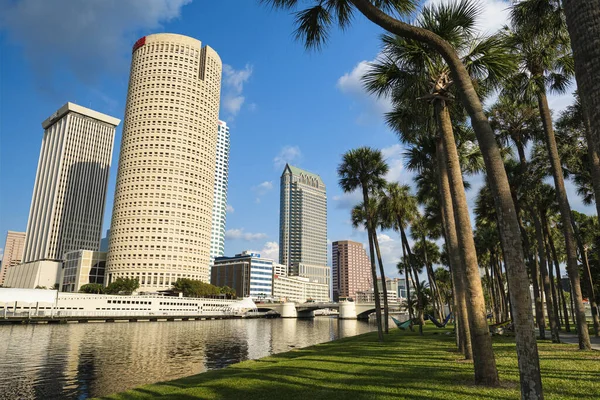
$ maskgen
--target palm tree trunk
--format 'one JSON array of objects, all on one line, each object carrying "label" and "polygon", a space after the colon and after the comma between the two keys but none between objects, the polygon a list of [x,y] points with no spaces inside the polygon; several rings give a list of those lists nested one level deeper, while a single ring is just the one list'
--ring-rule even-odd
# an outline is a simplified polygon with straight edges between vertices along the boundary
[{"label": "palm tree trunk", "polygon": [[[405,263],[405,280],[407,299],[407,306],[409,314],[409,318],[412,320],[414,317],[410,293],[410,279],[411,281],[409,269],[410,267],[410,261],[409,261]],[[402,247],[404,260],[409,260],[404,242],[402,242]]]},{"label": "palm tree trunk", "polygon": [[549,322],[552,340],[553,343],[560,343],[559,335],[558,320],[556,316],[552,298],[550,281],[548,273],[545,246],[543,233],[540,221],[536,214],[534,212],[532,216],[533,218],[537,241],[538,257],[539,255],[541,277],[545,296],[547,313]]},{"label": "palm tree trunk", "polygon": [[598,151],[598,142],[594,139],[596,139],[593,134],[587,112],[583,101],[582,101],[585,129],[584,128],[588,151],[590,172],[592,183],[597,213],[600,217],[600,157]]},{"label": "palm tree trunk", "polygon": [[494,386],[499,384],[499,379],[492,347],[491,337],[486,318],[486,311],[472,229],[464,187],[461,169],[456,148],[450,115],[444,101],[439,100],[435,102],[435,111],[438,127],[442,141],[447,167],[459,247],[459,253],[465,266],[465,277],[467,296],[467,304],[472,345],[475,374],[476,383]]},{"label": "palm tree trunk", "polygon": [[463,344],[461,350],[467,359],[472,359],[471,337],[468,322],[468,314],[466,302],[466,293],[464,279],[464,268],[458,250],[458,242],[456,230],[455,221],[446,163],[442,140],[439,137],[436,141],[436,153],[437,165],[439,173],[440,189],[440,196],[445,222],[447,245],[451,267],[451,271],[456,289],[454,293],[456,304],[456,308],[455,319],[458,323],[457,335],[459,335],[459,342]]},{"label": "palm tree trunk", "polygon": [[377,256],[380,272],[382,283],[382,287],[384,303],[384,331],[387,335],[389,332],[389,312],[387,290],[387,284],[379,245],[378,240],[376,232],[373,237]]},{"label": "palm tree trunk", "polygon": [[598,310],[596,302],[593,284],[589,262],[586,249],[584,248],[582,253],[583,263],[583,279],[587,289],[589,302],[591,309],[595,337],[599,337],[600,323],[598,317]]},{"label": "palm tree trunk", "polygon": [[[600,2],[596,0],[562,0],[563,7],[570,36],[575,64],[575,76],[583,107],[590,125],[593,141],[592,145],[598,150],[598,143],[600,143],[600,99],[597,94],[600,89],[600,48],[598,40],[600,36]],[[600,197],[596,196],[596,203],[600,202]],[[592,168],[592,175],[596,174]],[[596,192],[596,185],[593,186]],[[598,214],[600,217],[600,208]]]},{"label": "palm tree trunk", "polygon": [[542,235],[544,242],[544,249],[548,266],[548,273],[550,282],[552,302],[553,305],[554,317],[556,321],[559,332],[561,328],[560,307],[558,295],[556,289],[556,283],[554,277],[552,261],[549,248],[543,228],[542,229]]},{"label": "palm tree trunk", "polygon": [[421,334],[423,333],[422,328],[424,324],[424,318],[422,298],[422,290],[418,274],[415,257],[411,250],[410,246],[408,242],[406,234],[401,224],[400,225],[401,220],[399,220],[400,231],[403,244],[407,250],[409,259],[410,269],[414,275],[413,281],[414,280],[417,297],[417,316],[419,320],[419,331]]},{"label": "palm tree trunk", "polygon": [[497,256],[494,264],[495,272],[497,279],[504,306],[504,319],[505,321],[509,319],[509,312],[512,319],[512,312],[510,302],[510,296],[507,296],[502,276],[502,270],[499,257]]},{"label": "palm tree trunk", "polygon": [[468,72],[452,46],[431,31],[413,26],[398,20],[386,14],[375,6],[370,0],[349,0],[357,9],[370,20],[384,29],[399,36],[425,43],[431,46],[443,57],[452,73],[453,80],[459,92],[462,103],[470,117],[484,160],[499,219],[499,227],[501,239],[504,243],[505,259],[507,268],[511,300],[511,306],[515,309],[514,318],[515,334],[520,376],[521,395],[523,399],[543,399],[543,394],[536,338],[533,326],[533,317],[530,298],[528,280],[517,217],[511,196],[509,183],[496,139],[470,77]]},{"label": "palm tree trunk", "polygon": [[536,323],[538,327],[540,339],[545,340],[545,320],[544,316],[540,289],[539,284],[539,267],[537,258],[531,261],[531,277],[533,289],[534,300],[536,320]]},{"label": "palm tree trunk", "polygon": [[560,265],[558,257],[550,231],[547,219],[543,216],[544,227],[546,235],[552,254],[552,258],[554,262],[557,280],[558,289],[559,295],[561,299],[563,309],[565,330],[566,332],[570,332],[570,323],[569,319],[568,306],[565,297],[561,279],[562,277],[560,271]]},{"label": "palm tree trunk", "polygon": [[579,230],[572,219],[574,233],[581,257],[583,266],[583,274],[582,274],[584,283],[588,296],[589,302],[591,309],[593,323],[595,336],[599,337],[600,324],[597,306],[595,298],[593,282],[586,248],[585,247],[582,242]]},{"label": "palm tree trunk", "polygon": [[495,294],[497,303],[495,313],[495,319],[496,323],[500,323],[502,320],[502,313],[505,306],[503,303],[502,295],[500,289],[500,285],[498,281],[498,278],[496,274],[494,266],[496,262],[495,255],[495,251],[490,251],[490,274],[492,281],[492,288]]},{"label": "palm tree trunk", "polygon": [[442,307],[441,298],[439,298],[439,294],[435,280],[433,270],[431,264],[430,264],[426,246],[427,246],[426,238],[423,235],[422,239],[423,243],[423,249],[424,261],[431,292],[433,301],[434,311],[437,315],[438,319],[442,321],[444,318],[441,307]]},{"label": "palm tree trunk", "polygon": [[497,304],[496,293],[494,289],[494,285],[491,277],[489,271],[489,267],[490,266],[486,265],[484,267],[486,279],[488,284],[487,287],[489,292],[491,303],[491,310],[496,320],[496,323],[500,321],[497,320]]},{"label": "palm tree trunk", "polygon": [[376,319],[378,331],[378,339],[381,343],[384,340],[383,335],[382,323],[381,308],[378,285],[377,284],[377,276],[375,260],[375,254],[373,240],[373,231],[372,224],[369,213],[367,209],[368,201],[368,195],[367,188],[364,184],[362,187],[363,195],[363,202],[365,209],[365,211],[368,236],[370,253],[371,268],[373,283],[373,287],[375,307],[376,311]]},{"label": "palm tree trunk", "polygon": [[553,129],[550,111],[545,92],[538,93],[538,103],[545,133],[546,144],[552,171],[561,218],[567,258],[567,270],[571,283],[578,330],[579,348],[583,350],[591,350],[591,346],[587,324],[580,283],[579,269],[577,261],[577,253],[571,218],[571,210],[565,188],[561,162],[559,157]]},{"label": "palm tree trunk", "polygon": [[570,305],[571,309],[572,321],[573,325],[577,326],[576,321],[576,313],[574,308],[573,293],[572,287],[570,284]]}]

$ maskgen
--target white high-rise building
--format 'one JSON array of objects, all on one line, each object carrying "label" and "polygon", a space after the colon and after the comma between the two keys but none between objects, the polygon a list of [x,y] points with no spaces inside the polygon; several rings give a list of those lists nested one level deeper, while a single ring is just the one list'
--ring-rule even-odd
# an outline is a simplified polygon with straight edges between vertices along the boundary
[{"label": "white high-rise building", "polygon": [[209,283],[209,267],[217,140],[222,64],[217,52],[196,39],[176,34],[161,33],[143,37],[134,44],[115,194],[107,260],[107,285],[119,277],[139,279],[139,290],[144,292],[168,289],[180,278],[198,279]]},{"label": "white high-rise building", "polygon": [[116,126],[120,123],[118,119],[69,102],[42,123],[44,133],[28,222],[23,257],[23,263],[44,260],[58,261],[63,259],[65,253],[75,250],[98,250],[101,238],[103,216]]},{"label": "white high-rise building", "polygon": [[210,254],[210,265],[213,265],[214,258],[224,256],[224,240],[226,224],[227,204],[228,182],[230,143],[230,137],[229,128],[225,121],[218,121],[215,176],[214,191],[214,201],[212,219],[211,241]]}]

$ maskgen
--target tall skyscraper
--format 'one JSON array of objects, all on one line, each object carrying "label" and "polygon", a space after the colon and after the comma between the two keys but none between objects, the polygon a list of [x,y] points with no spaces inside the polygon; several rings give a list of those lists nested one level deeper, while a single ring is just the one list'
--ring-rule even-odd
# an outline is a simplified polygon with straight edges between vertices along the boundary
[{"label": "tall skyscraper", "polygon": [[4,247],[4,252],[0,269],[0,285],[3,285],[6,277],[7,270],[12,267],[21,263],[23,255],[26,233],[22,232],[8,231]]},{"label": "tall skyscraper", "polygon": [[212,265],[215,258],[224,256],[224,239],[226,223],[227,205],[228,180],[230,145],[230,139],[229,128],[224,121],[219,121],[218,126],[216,156],[215,178],[214,189],[214,201],[212,219],[211,244],[210,251],[210,265]]},{"label": "tall skyscraper", "polygon": [[327,267],[327,209],[326,188],[320,176],[290,165],[286,164],[280,182],[280,263],[288,266],[290,275],[308,275],[321,283],[329,283],[329,267]]},{"label": "tall skyscraper", "polygon": [[362,244],[354,241],[345,240],[343,241],[337,241],[332,243],[332,267],[333,297],[336,302],[341,298],[357,298],[357,292],[365,291],[373,287],[371,272],[370,260]]},{"label": "tall skyscraper", "polygon": [[62,260],[65,253],[74,250],[98,250],[100,244],[102,223],[116,126],[120,123],[118,119],[72,103],[67,103],[41,124],[45,130],[40,155],[28,222],[23,263],[42,260]]},{"label": "tall skyscraper", "polygon": [[208,282],[215,171],[215,164],[222,64],[218,54],[211,48],[192,38],[175,34],[154,34],[140,38],[134,45],[117,178],[107,261],[107,284],[119,277],[140,279],[140,291],[152,291],[170,288],[178,278],[198,279]]}]

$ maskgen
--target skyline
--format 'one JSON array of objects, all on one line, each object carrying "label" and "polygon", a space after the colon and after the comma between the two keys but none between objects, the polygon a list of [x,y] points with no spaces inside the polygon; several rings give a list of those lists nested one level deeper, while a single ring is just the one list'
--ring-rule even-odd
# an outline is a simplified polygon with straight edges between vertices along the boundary
[{"label": "skyline", "polygon": [[[43,130],[40,124],[50,113],[68,100],[123,119],[131,47],[138,38],[150,33],[169,32],[192,36],[213,47],[221,56],[224,65],[221,119],[231,126],[231,164],[225,254],[229,255],[252,249],[277,260],[279,203],[277,184],[282,165],[288,162],[320,175],[328,188],[328,251],[332,241],[349,239],[366,243],[364,232],[353,230],[349,221],[350,208],[358,201],[357,196],[343,194],[337,183],[336,169],[343,152],[354,147],[369,145],[383,150],[391,169],[387,178],[414,186],[410,175],[402,167],[401,147],[394,133],[384,126],[381,114],[387,102],[370,98],[360,88],[359,76],[379,51],[378,35],[380,30],[360,17],[348,32],[333,31],[329,44],[320,52],[307,52],[292,37],[292,16],[272,11],[254,2],[236,4],[237,13],[231,14],[231,3],[206,4],[184,1],[157,1],[145,11],[134,4],[123,5],[122,16],[94,36],[93,27],[84,27],[82,32],[57,30],[63,6],[50,10],[43,4],[23,2],[18,5],[3,5],[5,18],[1,23],[0,44],[4,59],[0,94],[3,99],[0,112],[0,181],[13,189],[0,195],[0,236],[9,230],[25,231]],[[380,238],[387,272],[391,277],[398,276],[394,266],[401,252],[397,233],[385,232]],[[122,129],[121,125],[117,131],[102,231],[109,229]],[[99,19],[108,12],[115,12],[116,4],[105,8],[87,4],[68,13],[90,12]],[[48,57],[48,71],[41,71],[36,62],[44,46],[54,49],[58,55]],[[570,199],[574,210],[592,212],[594,207],[584,207],[570,184]],[[554,113],[568,104],[569,96],[551,98]],[[466,194],[471,203],[481,182],[481,177],[467,177],[474,187]],[[27,7],[36,7],[45,19],[24,18]],[[23,16],[21,27],[15,27],[7,20]],[[75,50],[80,43],[87,43],[80,56]],[[248,159],[251,149],[260,149],[252,160]],[[206,14],[213,16],[197,24],[198,17]],[[280,57],[273,59],[271,48],[277,48]],[[227,31],[222,29],[222,19],[228,20]],[[498,5],[501,1],[486,1]]]}]

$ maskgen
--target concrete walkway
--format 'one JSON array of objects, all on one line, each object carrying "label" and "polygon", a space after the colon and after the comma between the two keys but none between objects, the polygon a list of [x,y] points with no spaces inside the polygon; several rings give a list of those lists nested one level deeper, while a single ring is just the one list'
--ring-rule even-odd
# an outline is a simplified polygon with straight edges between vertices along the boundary
[{"label": "concrete walkway", "polygon": [[[577,334],[560,332],[559,337],[560,335],[560,341],[563,343],[573,344],[577,344],[579,343]],[[599,351],[600,351],[600,337],[596,337],[590,334],[590,338],[592,349]]]}]

